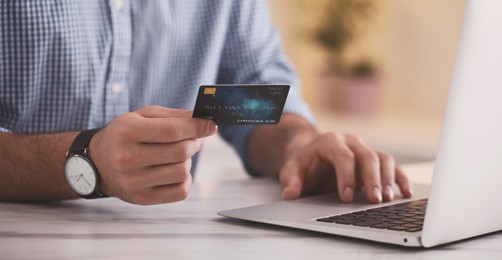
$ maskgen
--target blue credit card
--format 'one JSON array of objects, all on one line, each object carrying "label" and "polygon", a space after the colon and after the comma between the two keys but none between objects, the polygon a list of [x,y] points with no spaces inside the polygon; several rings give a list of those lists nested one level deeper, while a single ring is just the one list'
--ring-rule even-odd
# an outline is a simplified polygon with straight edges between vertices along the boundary
[{"label": "blue credit card", "polygon": [[219,125],[250,125],[273,124],[279,123],[290,87],[289,85],[206,85],[200,87],[198,93],[193,113],[193,118],[202,118],[214,120]]}]

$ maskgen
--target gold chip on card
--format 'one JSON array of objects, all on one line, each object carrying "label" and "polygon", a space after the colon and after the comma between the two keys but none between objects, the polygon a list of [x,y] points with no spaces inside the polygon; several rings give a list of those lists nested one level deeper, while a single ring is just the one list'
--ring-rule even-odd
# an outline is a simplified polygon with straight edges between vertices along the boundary
[{"label": "gold chip on card", "polygon": [[205,88],[204,91],[204,95],[212,95],[216,94],[216,88]]}]

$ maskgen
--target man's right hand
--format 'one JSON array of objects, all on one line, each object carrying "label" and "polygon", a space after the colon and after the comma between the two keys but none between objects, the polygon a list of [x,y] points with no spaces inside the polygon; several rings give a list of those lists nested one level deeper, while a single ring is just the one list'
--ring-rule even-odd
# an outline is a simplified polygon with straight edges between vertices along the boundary
[{"label": "man's right hand", "polygon": [[217,133],[217,125],[211,120],[191,118],[192,112],[185,110],[178,110],[155,106],[148,106],[135,111],[118,116],[92,138],[89,149],[91,158],[100,172],[101,178],[100,190],[106,194],[134,204],[149,205],[179,201],[186,198],[191,184],[191,157],[201,149],[203,138]]}]

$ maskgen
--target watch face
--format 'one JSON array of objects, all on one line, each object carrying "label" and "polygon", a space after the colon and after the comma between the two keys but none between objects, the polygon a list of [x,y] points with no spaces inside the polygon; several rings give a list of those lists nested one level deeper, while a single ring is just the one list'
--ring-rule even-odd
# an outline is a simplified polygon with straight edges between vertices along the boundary
[{"label": "watch face", "polygon": [[95,190],[96,186],[96,174],[94,169],[87,159],[79,155],[74,155],[67,159],[65,166],[65,175],[68,182],[74,191],[81,195],[89,195]]}]

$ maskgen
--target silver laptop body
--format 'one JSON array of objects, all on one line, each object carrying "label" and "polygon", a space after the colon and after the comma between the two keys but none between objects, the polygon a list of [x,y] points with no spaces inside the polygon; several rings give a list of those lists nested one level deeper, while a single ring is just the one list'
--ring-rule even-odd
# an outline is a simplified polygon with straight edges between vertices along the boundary
[{"label": "silver laptop body", "polygon": [[375,205],[368,204],[360,193],[354,204],[342,204],[335,194],[331,194],[300,199],[292,201],[280,201],[267,204],[219,212],[221,216],[352,237],[406,246],[421,247],[430,247],[497,231],[502,230],[502,138],[502,27],[502,0],[472,0],[467,2],[461,36],[457,52],[457,58],[454,69],[432,183],[431,187],[416,186],[413,200],[429,197],[422,231],[411,232],[324,222],[317,221],[322,218],[401,203],[410,200],[396,200],[392,202]]}]

